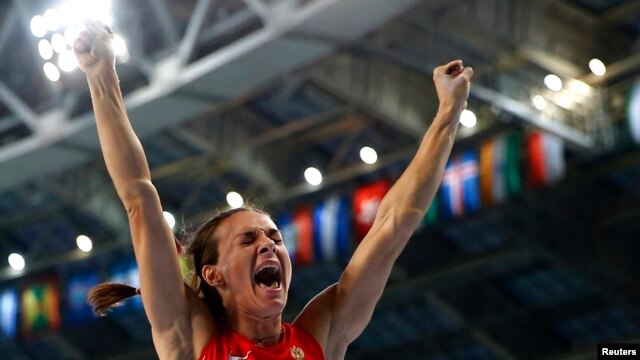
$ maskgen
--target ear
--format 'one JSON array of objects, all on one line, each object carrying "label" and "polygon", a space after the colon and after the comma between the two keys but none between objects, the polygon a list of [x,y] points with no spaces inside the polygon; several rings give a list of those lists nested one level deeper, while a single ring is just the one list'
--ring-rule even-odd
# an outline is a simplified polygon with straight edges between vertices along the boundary
[{"label": "ear", "polygon": [[218,265],[205,265],[202,269],[202,276],[207,284],[213,287],[217,287],[224,284],[224,279],[217,266]]}]

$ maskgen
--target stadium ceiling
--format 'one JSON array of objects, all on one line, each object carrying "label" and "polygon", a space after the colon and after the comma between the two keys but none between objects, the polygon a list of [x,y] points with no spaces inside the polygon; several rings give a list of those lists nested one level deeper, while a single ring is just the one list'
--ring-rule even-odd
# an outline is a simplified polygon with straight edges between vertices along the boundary
[{"label": "stadium ceiling", "polygon": [[[459,57],[476,70],[469,105],[479,118],[475,129],[461,129],[456,149],[463,149],[508,129],[541,129],[566,140],[570,179],[543,193],[529,194],[474,219],[457,223],[460,232],[439,228],[432,237],[454,241],[483,234],[505,239],[504,246],[478,256],[454,253],[423,268],[405,258],[391,282],[397,294],[422,294],[416,312],[445,324],[434,340],[412,339],[414,348],[461,333],[504,358],[519,358],[518,346],[541,357],[579,357],[589,352],[583,343],[557,343],[546,337],[544,322],[563,309],[578,316],[579,308],[614,316],[618,308],[637,317],[638,290],[624,289],[633,279],[615,277],[616,271],[628,274],[616,261],[638,235],[640,154],[625,137],[625,94],[640,76],[640,2],[631,0],[189,0],[142,0],[112,2],[113,29],[127,41],[128,61],[119,61],[118,70],[130,118],[142,139],[165,207],[189,224],[224,206],[225,192],[235,190],[277,211],[381,175],[396,176],[411,155],[438,106],[429,74],[436,65]],[[50,81],[44,73],[38,38],[31,33],[31,18],[61,4],[51,1],[0,0],[0,259],[19,250],[28,261],[25,273],[0,268],[1,284],[17,284],[20,278],[48,270],[122,255],[130,246],[126,219],[102,165],[86,81],[78,70],[62,72],[58,81]],[[144,318],[139,325],[117,321],[85,332],[52,334],[39,343],[60,353],[61,358],[82,358],[95,342],[88,333],[119,343],[110,327],[127,329],[128,343],[148,345]],[[565,299],[496,309],[486,304],[501,303],[496,284],[514,287],[528,281],[531,286],[578,289]],[[302,270],[300,276],[311,284],[292,299],[295,308],[303,303],[302,293],[315,291],[338,271],[328,265]],[[375,354],[362,345],[354,347],[352,358],[392,358],[402,344],[370,334],[371,344],[382,343]],[[417,302],[408,295],[382,299],[387,325],[397,324],[402,301]],[[321,187],[305,185],[301,172],[310,164],[322,168],[326,177]],[[380,157],[376,165],[366,166],[356,156],[362,145],[374,145]],[[76,250],[75,235],[90,232],[95,249],[89,256]],[[533,338],[551,344],[546,352],[525,347],[523,328],[532,328]],[[556,92],[545,87],[544,77],[553,73],[563,80],[564,88]],[[574,285],[573,270],[598,284],[612,282],[612,287]],[[448,254],[446,245],[416,245],[410,251]],[[594,76],[587,64],[595,57],[607,64],[606,75]],[[601,237],[615,238],[616,246],[607,248],[603,260]],[[471,293],[486,301],[470,305],[461,300]],[[531,101],[537,95],[547,100],[545,109],[537,109]],[[147,350],[119,358],[148,357]],[[6,350],[21,355],[25,344]],[[424,270],[419,277],[409,276],[414,268]],[[76,337],[91,345],[80,345]]]}]

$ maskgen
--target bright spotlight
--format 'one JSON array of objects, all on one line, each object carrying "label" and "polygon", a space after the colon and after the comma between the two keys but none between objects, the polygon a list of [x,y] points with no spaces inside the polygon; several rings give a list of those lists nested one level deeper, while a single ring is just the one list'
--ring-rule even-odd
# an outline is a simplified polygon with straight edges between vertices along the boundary
[{"label": "bright spotlight", "polygon": [[163,211],[163,215],[165,219],[165,220],[171,229],[173,229],[175,225],[176,221],[174,216],[169,212],[167,211]]},{"label": "bright spotlight", "polygon": [[65,51],[67,50],[67,43],[63,35],[59,33],[54,33],[51,38],[51,42],[53,49],[56,53],[61,54]]},{"label": "bright spotlight", "polygon": [[540,95],[536,95],[532,98],[532,102],[535,108],[541,111],[545,109],[547,104],[547,103],[544,97]]},{"label": "bright spotlight", "polygon": [[23,256],[17,253],[11,253],[8,257],[8,262],[11,268],[15,270],[19,271],[24,269],[26,264]]},{"label": "bright spotlight", "polygon": [[244,201],[242,197],[239,193],[234,191],[229,191],[226,196],[226,200],[230,207],[235,209],[241,207],[244,203]]},{"label": "bright spotlight", "polygon": [[51,31],[55,31],[59,29],[62,21],[60,13],[55,9],[50,9],[46,10],[43,17],[47,30]]},{"label": "bright spotlight", "polygon": [[53,82],[57,82],[60,78],[60,73],[58,69],[54,64],[50,62],[46,62],[43,66],[43,70],[46,76],[49,80]]},{"label": "bright spotlight", "polygon": [[462,113],[460,117],[460,122],[463,126],[468,128],[472,128],[477,124],[477,120],[476,116],[471,110],[465,109]]},{"label": "bright spotlight", "polygon": [[363,146],[365,147],[362,147],[359,153],[361,160],[367,164],[374,164],[376,163],[378,158],[377,153],[374,149],[368,146]]},{"label": "bright spotlight", "polygon": [[76,243],[78,248],[82,251],[85,252],[89,252],[91,251],[93,246],[92,241],[88,236],[84,235],[79,235],[76,239]]},{"label": "bright spotlight", "polygon": [[304,176],[307,182],[312,185],[315,186],[320,185],[322,182],[322,175],[320,171],[317,168],[313,167],[308,167],[304,172]]},{"label": "bright spotlight", "polygon": [[32,32],[33,35],[37,37],[43,37],[47,32],[47,25],[45,21],[44,17],[40,16],[41,15],[37,15],[33,17],[32,18],[30,22],[30,28]]},{"label": "bright spotlight", "polygon": [[53,49],[51,44],[48,40],[44,39],[41,39],[38,43],[38,50],[41,57],[45,60],[49,60],[52,58],[53,54]]},{"label": "bright spotlight", "polygon": [[545,84],[550,90],[555,91],[560,91],[562,88],[563,84],[561,79],[556,75],[552,74],[547,74],[549,75],[545,76],[544,81]]},{"label": "bright spotlight", "polygon": [[113,43],[112,43],[115,55],[123,62],[127,62],[129,58],[129,54],[126,42],[120,35],[117,34],[113,36]]},{"label": "bright spotlight", "polygon": [[594,58],[589,61],[589,67],[593,74],[597,76],[604,76],[606,73],[606,66],[600,59]]},{"label": "bright spotlight", "polygon": [[80,32],[78,28],[75,26],[69,26],[65,29],[64,33],[64,37],[66,42],[68,46],[73,46],[73,44],[78,37]]},{"label": "bright spotlight", "polygon": [[72,51],[68,50],[60,54],[59,58],[58,59],[58,65],[60,69],[61,70],[65,72],[70,72],[74,70],[77,66],[77,62],[75,57]]}]

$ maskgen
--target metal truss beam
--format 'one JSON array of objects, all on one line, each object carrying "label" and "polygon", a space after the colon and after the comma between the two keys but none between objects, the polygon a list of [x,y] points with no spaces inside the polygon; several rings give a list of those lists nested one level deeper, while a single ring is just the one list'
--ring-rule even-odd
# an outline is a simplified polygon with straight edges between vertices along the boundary
[{"label": "metal truss beam", "polygon": [[[383,22],[416,4],[418,0],[398,0],[391,2],[380,0],[315,0],[293,8],[284,8],[288,16],[279,16],[277,26],[269,26],[258,30],[182,68],[174,66],[168,67],[170,71],[161,71],[168,65],[159,63],[154,70],[150,85],[130,93],[125,100],[130,116],[139,135],[143,137],[169,125],[175,125],[215,105],[209,104],[188,102],[171,95],[176,91],[186,87],[192,88],[196,92],[204,90],[214,97],[233,98],[249,92],[296,68],[307,64],[329,54],[334,48],[327,45],[285,37],[288,32],[307,28],[310,32],[329,33],[339,31],[347,39],[359,38]],[[55,164],[56,169],[65,169],[88,161],[87,157],[61,157],[55,144],[64,139],[70,142],[97,148],[93,116],[88,112],[62,126],[53,127],[45,136],[34,136],[5,145],[0,151],[0,163],[15,175],[10,178],[0,180],[0,189],[10,187],[33,177],[51,173]],[[368,16],[357,22],[348,21],[351,15],[364,8],[368,9]],[[47,165],[26,170],[23,162],[42,163]],[[24,2],[15,0],[13,4],[23,8]]]},{"label": "metal truss beam", "polygon": [[7,87],[5,83],[0,80],[0,99],[17,117],[19,119],[29,127],[31,131],[35,133],[39,130],[39,122],[38,115],[26,104],[12,91]]},{"label": "metal truss beam", "polygon": [[202,26],[203,23],[209,11],[212,0],[198,0],[194,9],[185,33],[181,41],[176,55],[181,66],[188,63],[189,58],[190,58],[197,43]]},{"label": "metal truss beam", "polygon": [[167,7],[167,0],[151,0],[152,9],[155,15],[158,19],[162,27],[163,35],[166,41],[171,45],[177,44],[179,40],[179,36],[174,22],[171,16]]}]

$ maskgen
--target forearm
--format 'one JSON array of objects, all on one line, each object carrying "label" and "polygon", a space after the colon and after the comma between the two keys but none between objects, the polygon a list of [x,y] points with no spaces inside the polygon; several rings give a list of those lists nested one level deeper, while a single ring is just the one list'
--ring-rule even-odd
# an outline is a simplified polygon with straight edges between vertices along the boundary
[{"label": "forearm", "polygon": [[387,194],[381,204],[379,214],[383,214],[393,207],[417,212],[420,218],[424,215],[436,192],[441,182],[445,166],[451,152],[459,124],[460,110],[456,110],[446,106],[441,106],[431,125],[423,138],[416,154],[407,168]]},{"label": "forearm", "polygon": [[102,151],[108,171],[113,181],[120,198],[125,201],[134,195],[135,185],[141,181],[150,180],[150,171],[140,142],[133,130],[126,113],[117,75],[114,68],[108,68],[87,75],[95,115],[99,139]]}]

